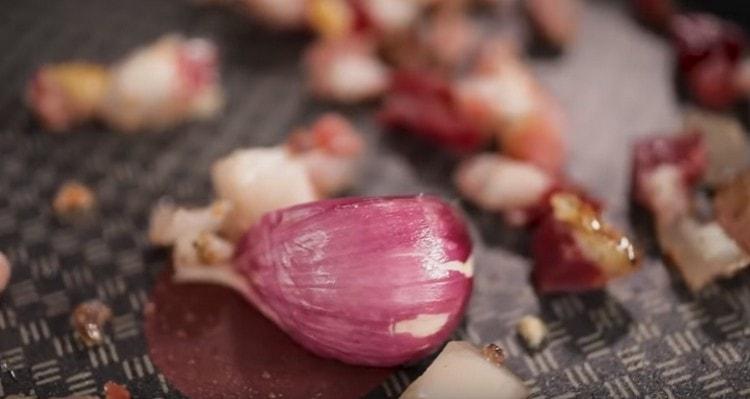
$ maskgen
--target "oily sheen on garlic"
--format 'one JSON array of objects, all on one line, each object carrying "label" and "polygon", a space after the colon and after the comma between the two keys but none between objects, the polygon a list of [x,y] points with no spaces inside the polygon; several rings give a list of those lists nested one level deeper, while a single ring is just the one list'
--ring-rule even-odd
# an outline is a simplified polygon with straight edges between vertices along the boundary
[{"label": "oily sheen on garlic", "polygon": [[354,364],[377,366],[393,366],[423,357],[445,341],[456,327],[467,304],[472,285],[471,242],[465,224],[455,209],[437,198],[429,196],[349,198],[321,201],[299,205],[266,214],[240,241],[235,262],[236,273],[245,277],[249,290],[248,299],[300,344],[316,354]]}]

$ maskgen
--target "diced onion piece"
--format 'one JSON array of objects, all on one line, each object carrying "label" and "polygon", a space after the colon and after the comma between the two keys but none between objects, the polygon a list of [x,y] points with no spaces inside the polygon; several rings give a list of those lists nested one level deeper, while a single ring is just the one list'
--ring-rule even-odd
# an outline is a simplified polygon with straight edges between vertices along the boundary
[{"label": "diced onion piece", "polygon": [[152,210],[149,227],[149,239],[152,244],[165,246],[174,244],[180,236],[185,235],[195,236],[201,232],[216,232],[223,224],[231,209],[231,203],[219,200],[207,207],[201,208],[181,208],[167,201],[161,201]]},{"label": "diced onion piece", "polygon": [[685,114],[685,130],[690,131],[698,131],[701,135],[706,146],[708,162],[706,171],[703,178],[704,182],[713,187],[726,183],[739,173],[748,167],[750,159],[750,145],[746,134],[739,120],[725,115],[697,109],[693,109]]},{"label": "diced onion piece", "polygon": [[210,42],[200,39],[186,39],[177,35],[167,35],[152,44],[136,49],[112,68],[110,83],[100,109],[100,117],[121,131],[128,132],[143,130],[156,130],[166,128],[186,120],[213,116],[219,110],[223,101],[218,79],[216,48]]},{"label": "diced onion piece", "polygon": [[312,45],[305,54],[305,64],[307,72],[307,81],[314,94],[324,99],[348,103],[358,102],[376,98],[381,95],[388,85],[388,67],[380,61],[375,52],[375,44],[365,37],[345,37],[337,39],[320,40]]},{"label": "diced onion piece", "polygon": [[540,202],[548,191],[552,188],[553,180],[542,170],[531,164],[510,159],[497,154],[480,154],[466,161],[459,167],[455,180],[457,186],[462,195],[474,202],[482,208],[491,211],[507,211],[518,210],[534,206]]},{"label": "diced onion piece", "polygon": [[714,222],[703,224],[690,217],[683,217],[666,224],[657,225],[657,233],[662,250],[670,257],[681,274],[687,286],[693,291],[698,291],[717,278],[731,276],[746,266],[750,263],[750,256],[745,252],[730,238],[718,224]]},{"label": "diced onion piece", "polygon": [[488,398],[497,399],[520,399],[529,397],[529,392],[521,380],[503,365],[494,363],[486,358],[480,350],[468,342],[452,341],[447,344],[440,354],[420,377],[415,380],[401,395],[399,399],[453,399],[457,398],[478,399]]},{"label": "diced onion piece", "polygon": [[219,160],[212,166],[212,178],[215,190],[219,197],[230,202],[233,207],[223,229],[230,238],[235,239],[245,232],[265,213],[283,207],[315,200],[316,196],[304,165],[300,160],[294,159],[282,146],[273,148],[255,148],[236,151],[226,157]]}]

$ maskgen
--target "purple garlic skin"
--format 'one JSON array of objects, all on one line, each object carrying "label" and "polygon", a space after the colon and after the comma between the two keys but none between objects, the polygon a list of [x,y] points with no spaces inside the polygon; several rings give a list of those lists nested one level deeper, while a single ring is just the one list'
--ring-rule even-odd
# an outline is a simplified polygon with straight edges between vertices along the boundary
[{"label": "purple garlic skin", "polygon": [[377,366],[393,366],[421,358],[434,350],[448,338],[458,324],[468,302],[472,285],[471,240],[463,220],[455,209],[436,197],[420,196],[409,197],[345,198],[313,202],[271,212],[265,215],[240,241],[235,260],[236,272],[245,277],[250,288],[249,300],[301,345],[320,356],[360,365]]}]

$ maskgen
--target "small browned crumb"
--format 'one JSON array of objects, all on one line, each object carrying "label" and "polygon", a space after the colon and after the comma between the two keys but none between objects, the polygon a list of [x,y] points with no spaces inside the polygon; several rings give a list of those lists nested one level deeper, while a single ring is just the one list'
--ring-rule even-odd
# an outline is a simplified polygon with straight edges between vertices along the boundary
[{"label": "small browned crumb", "polygon": [[0,293],[2,293],[8,285],[10,280],[11,274],[11,268],[10,263],[6,256],[0,251]]},{"label": "small browned crumb", "polygon": [[488,344],[482,349],[482,353],[486,360],[494,364],[499,366],[503,364],[505,360],[505,355],[503,349],[497,345],[493,344]]},{"label": "small browned crumb", "polygon": [[543,344],[548,332],[547,328],[543,321],[536,316],[528,315],[520,319],[517,325],[517,329],[518,333],[522,338],[529,349],[534,350],[539,349]]},{"label": "small browned crumb", "polygon": [[91,210],[95,206],[96,200],[95,196],[91,189],[84,185],[74,181],[64,183],[61,187],[60,187],[53,201],[53,208],[56,214],[60,216],[70,216],[84,213]]},{"label": "small browned crumb", "polygon": [[125,386],[118,384],[112,381],[107,381],[104,386],[105,399],[131,399],[131,394]]},{"label": "small browned crumb", "polygon": [[71,317],[71,323],[77,334],[76,334],[87,347],[95,346],[101,344],[104,339],[104,326],[112,316],[112,312],[108,306],[99,300],[90,300],[80,304],[75,308]]}]

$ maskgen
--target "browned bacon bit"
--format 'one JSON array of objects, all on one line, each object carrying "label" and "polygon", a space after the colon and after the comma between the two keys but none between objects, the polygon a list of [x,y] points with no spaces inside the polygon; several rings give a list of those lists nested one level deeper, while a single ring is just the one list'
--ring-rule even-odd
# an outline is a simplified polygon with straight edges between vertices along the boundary
[{"label": "browned bacon bit", "polygon": [[603,288],[609,280],[628,274],[636,270],[640,262],[639,253],[628,238],[604,222],[596,208],[575,194],[562,192],[554,195],[549,199],[552,210],[538,226],[533,238],[532,247],[535,263],[533,274],[537,290],[543,293],[579,292]]},{"label": "browned bacon bit", "polygon": [[104,340],[105,335],[103,330],[104,326],[112,316],[110,308],[99,300],[90,300],[80,304],[75,308],[71,317],[71,323],[77,335],[85,345],[90,347],[101,344]]},{"label": "browned bacon bit", "polygon": [[131,399],[131,395],[127,388],[124,386],[111,381],[107,381],[104,386],[105,399]]},{"label": "browned bacon bit", "polygon": [[96,200],[94,193],[87,186],[74,181],[65,183],[61,186],[56,195],[53,202],[53,208],[56,214],[63,217],[80,215],[90,210],[95,206]]},{"label": "browned bacon bit", "polygon": [[395,72],[392,76],[389,92],[378,115],[380,122],[391,129],[402,129],[410,133],[424,138],[437,145],[454,151],[463,152],[475,150],[482,146],[486,138],[480,129],[468,117],[458,110],[456,94],[450,84],[441,77],[424,71],[403,71]]},{"label": "browned bacon bit", "polygon": [[745,252],[750,253],[750,171],[746,171],[732,182],[721,188],[718,192],[714,200],[714,205],[716,217],[718,222],[729,236],[741,246]]},{"label": "browned bacon bit", "polygon": [[486,360],[494,364],[499,366],[503,364],[505,360],[505,355],[503,349],[497,345],[493,344],[488,344],[482,349],[482,353]]},{"label": "browned bacon bit", "polygon": [[713,108],[725,108],[733,104],[738,97],[739,91],[736,85],[736,78],[740,56],[746,46],[746,39],[741,28],[729,22],[720,19],[709,14],[695,13],[675,15],[670,22],[670,28],[673,40],[673,45],[677,52],[680,70],[684,77],[691,95],[701,105]]}]

